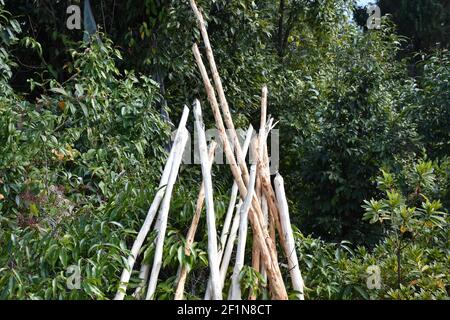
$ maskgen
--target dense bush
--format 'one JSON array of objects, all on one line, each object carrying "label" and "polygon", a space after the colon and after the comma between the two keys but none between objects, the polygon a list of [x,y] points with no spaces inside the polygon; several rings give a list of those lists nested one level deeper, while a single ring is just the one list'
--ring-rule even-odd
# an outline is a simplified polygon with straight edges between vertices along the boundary
[{"label": "dense bush", "polygon": [[[448,271],[450,248],[448,240],[450,233],[448,212],[442,208],[441,198],[447,176],[440,165],[425,161],[405,165],[397,175],[383,169],[378,178],[378,186],[384,195],[378,200],[366,201],[364,219],[373,223],[381,223],[386,237],[370,251],[361,246],[353,250],[348,242],[332,244],[297,233],[296,241],[306,285],[308,298],[313,299],[447,299],[450,291],[450,280]],[[371,265],[379,269],[380,288],[368,289]]]},{"label": "dense bush", "polygon": [[[8,75],[0,80],[4,93],[0,98],[0,130],[1,134],[0,153],[0,245],[1,249],[0,262],[0,298],[105,298],[116,290],[119,270],[122,266],[122,258],[144,215],[154,192],[165,151],[163,146],[168,142],[168,129],[154,109],[155,102],[158,98],[157,87],[150,79],[129,74],[121,75],[113,64],[118,52],[112,48],[109,40],[100,46],[95,44],[73,52],[73,77],[63,85],[52,81],[30,84],[41,86],[47,93],[32,103],[15,94],[7,83]],[[68,265],[80,265],[84,279],[81,291],[67,291],[65,282],[66,272]],[[9,68],[2,60],[2,70]]]},{"label": "dense bush", "polygon": [[323,63],[300,88],[306,93],[285,112],[281,112],[283,156],[285,160],[281,167],[291,183],[300,183],[302,187],[290,189],[291,199],[299,199],[294,208],[299,212],[304,230],[329,239],[346,240],[369,243],[378,239],[361,221],[360,205],[363,200],[376,194],[376,188],[371,182],[381,164],[394,162],[397,157],[407,157],[417,151],[419,146],[415,127],[408,117],[408,111],[411,106],[404,101],[416,92],[414,83],[408,79],[400,63],[392,63],[399,41],[385,25],[383,30],[367,34],[350,27],[345,29],[339,39],[326,53],[332,57],[328,63]]},{"label": "dense bush", "polygon": [[383,223],[387,237],[382,246],[376,247],[373,254],[377,259],[381,269],[383,285],[382,289],[378,294],[380,298],[387,297],[397,299],[442,299],[447,297],[450,291],[448,268],[450,248],[448,240],[450,231],[449,224],[450,220],[446,209],[442,205],[441,199],[446,186],[442,185],[448,178],[440,166],[429,161],[421,160],[415,163],[405,165],[400,172],[394,174],[389,171],[382,170],[382,174],[378,179],[378,185],[384,194],[380,200],[365,201],[365,211],[364,219],[374,223]]},{"label": "dense bush", "polygon": [[417,123],[418,131],[424,142],[428,154],[433,158],[441,158],[450,155],[450,119],[450,53],[447,51],[437,52],[433,55],[424,57],[424,61],[420,62],[421,75],[418,80],[418,84],[421,91],[420,95],[416,98],[422,107],[413,109],[412,119]]}]

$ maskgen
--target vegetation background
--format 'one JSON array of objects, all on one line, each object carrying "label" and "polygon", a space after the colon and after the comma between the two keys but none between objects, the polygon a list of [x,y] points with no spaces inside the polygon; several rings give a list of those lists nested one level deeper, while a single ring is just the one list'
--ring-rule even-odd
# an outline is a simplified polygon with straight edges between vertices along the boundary
[{"label": "vegetation background", "polygon": [[[381,29],[367,30],[367,10],[347,0],[198,0],[208,23],[208,29],[236,126],[244,128],[257,119],[260,88],[268,84],[270,113],[280,121],[280,170],[285,178],[292,222],[297,226],[296,243],[308,299],[448,299],[450,291],[450,235],[448,211],[450,207],[450,2],[446,0],[378,0],[382,15]],[[90,1],[99,32],[90,42],[83,41],[83,31],[66,29],[66,8],[77,1],[0,0],[0,299],[112,299],[131,244],[143,220],[156,189],[172,127],[182,111],[182,106],[205,94],[191,52],[192,43],[200,36],[187,0],[108,0]],[[165,245],[164,263],[156,299],[173,299],[175,274],[180,263],[191,269],[186,288],[187,299],[202,299],[207,276],[206,229],[202,221],[192,256],[184,257],[182,248],[193,213],[201,177],[199,166],[182,166],[170,212],[169,233]],[[232,179],[223,166],[213,166],[218,224],[223,220]],[[266,289],[257,283],[257,272],[247,267],[242,274],[242,290],[257,290],[260,298],[267,297]],[[367,266],[376,265],[381,269],[382,288],[373,291],[367,287]],[[81,290],[67,289],[67,266],[78,265],[81,269]],[[143,262],[152,259],[153,247],[150,241],[144,246]],[[205,109],[206,122],[213,125],[212,115]],[[131,279],[137,284],[137,273]]]}]

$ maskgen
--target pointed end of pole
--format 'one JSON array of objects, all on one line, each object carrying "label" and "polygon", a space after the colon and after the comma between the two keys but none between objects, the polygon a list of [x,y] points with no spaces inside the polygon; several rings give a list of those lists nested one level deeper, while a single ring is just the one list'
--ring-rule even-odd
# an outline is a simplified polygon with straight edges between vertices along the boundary
[{"label": "pointed end of pole", "polygon": [[265,84],[262,88],[262,92],[263,96],[267,96],[268,92],[268,89],[266,85]]},{"label": "pointed end of pole", "polygon": [[[205,129],[202,117],[202,111],[200,101],[197,99],[195,99],[193,103],[193,111],[196,124],[202,128],[203,131]],[[199,129],[199,127],[196,128]]]},{"label": "pointed end of pole", "polygon": [[278,182],[278,183],[283,185],[284,184],[284,180],[282,176],[281,176],[279,172],[277,172],[275,177],[274,180],[274,181]]},{"label": "pointed end of pole", "polygon": [[190,110],[189,109],[185,104],[183,110],[183,111],[179,124],[179,128],[185,127]]},{"label": "pointed end of pole", "polygon": [[252,125],[253,124],[250,124],[246,132],[246,136],[245,137],[249,139],[253,136],[254,129]]},{"label": "pointed end of pole", "polygon": [[197,99],[195,99],[193,103],[193,111],[195,116],[201,116],[201,105],[199,100]]}]

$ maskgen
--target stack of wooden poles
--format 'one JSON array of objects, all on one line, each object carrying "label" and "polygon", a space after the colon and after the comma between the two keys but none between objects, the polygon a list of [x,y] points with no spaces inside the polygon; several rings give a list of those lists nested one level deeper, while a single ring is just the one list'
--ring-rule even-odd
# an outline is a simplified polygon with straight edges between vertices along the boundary
[{"label": "stack of wooden poles", "polygon": [[[205,87],[208,100],[214,114],[215,122],[225,155],[234,179],[231,191],[230,201],[218,242],[211,170],[217,146],[216,141],[211,141],[208,148],[204,127],[200,102],[195,100],[193,110],[198,137],[198,146],[202,171],[202,181],[192,222],[186,237],[185,254],[189,256],[204,205],[205,205],[208,242],[208,257],[210,274],[206,289],[205,299],[220,300],[224,298],[223,290],[233,251],[235,256],[230,288],[226,298],[234,300],[246,298],[252,300],[258,298],[252,291],[248,297],[241,297],[240,275],[244,265],[248,226],[249,221],[253,236],[251,265],[267,281],[271,299],[287,300],[288,296],[280,268],[276,243],[279,241],[288,265],[292,286],[298,299],[304,299],[304,285],[299,266],[284,188],[283,178],[277,173],[272,185],[270,174],[267,141],[268,134],[274,126],[273,119],[267,116],[267,87],[262,87],[260,129],[257,135],[251,127],[247,130],[245,140],[241,147],[231,115],[217,68],[203,17],[194,0],[189,1],[196,17],[201,33],[213,83],[212,84],[197,44],[193,44],[193,53]],[[186,128],[189,110],[185,105],[171,151],[164,168],[158,190],[150,207],[145,220],[136,238],[121,277],[115,300],[123,300],[127,293],[127,288],[134,265],[158,211],[158,215],[154,227],[158,235],[154,241],[155,251],[152,266],[142,263],[139,276],[142,281],[132,294],[136,299],[153,299],[162,263],[162,256],[172,193],[176,181],[189,134]],[[175,294],[175,300],[183,299],[188,270],[185,265],[180,265],[177,275]],[[249,169],[245,160],[249,149],[252,155]]]}]

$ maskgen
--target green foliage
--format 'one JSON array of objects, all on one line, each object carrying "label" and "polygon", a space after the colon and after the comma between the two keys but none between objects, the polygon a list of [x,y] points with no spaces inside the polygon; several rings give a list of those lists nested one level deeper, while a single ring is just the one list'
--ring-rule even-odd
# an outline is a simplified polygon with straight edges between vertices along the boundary
[{"label": "green foliage", "polygon": [[449,47],[450,29],[448,22],[450,18],[450,5],[448,1],[444,0],[379,0],[378,3],[383,14],[390,14],[393,20],[398,26],[398,33],[409,38],[410,40],[406,50],[410,52],[421,51],[430,51],[435,48],[440,48],[444,49]]},{"label": "green foliage", "polygon": [[[383,225],[386,237],[370,251],[363,247],[352,249],[349,243],[332,244],[304,235],[297,231],[295,235],[300,264],[306,286],[305,295],[309,299],[448,299],[450,287],[450,279],[448,271],[450,248],[448,240],[450,233],[448,212],[443,209],[439,199],[442,189],[440,183],[440,170],[439,165],[424,161],[404,166],[399,174],[395,175],[383,169],[378,179],[378,185],[384,196],[378,200],[365,201],[365,208],[364,220]],[[367,269],[371,266],[377,266],[380,271],[380,288],[369,289],[367,284],[370,274]]]},{"label": "green foliage", "polygon": [[[414,11],[393,13],[394,26],[389,17],[383,18],[381,30],[363,30],[349,19],[355,2],[341,0],[213,1],[199,0],[236,127],[259,126],[260,87],[269,85],[269,112],[280,121],[281,170],[285,178],[292,221],[299,227],[295,235],[301,270],[306,284],[306,299],[448,299],[450,172],[449,147],[449,59],[447,50],[424,56],[417,67],[421,76],[409,77],[406,63],[397,59],[406,40],[395,33],[405,34],[403,21],[420,20],[412,40],[427,48],[440,37],[435,30],[445,11],[432,11],[441,1],[401,1],[401,6],[420,8],[418,17]],[[95,19],[107,37],[101,36],[103,43],[79,44],[83,33],[65,28],[65,2],[17,0],[6,5],[17,18],[13,20],[0,0],[0,233],[0,299],[110,299],[114,295],[127,254],[155,194],[169,136],[169,127],[159,114],[168,111],[175,120],[182,106],[205,94],[190,48],[201,37],[187,0],[106,0],[92,2]],[[201,299],[205,292],[208,274],[206,226],[202,218],[190,255],[184,252],[185,237],[193,216],[200,180],[199,166],[182,166],[171,204],[161,272],[155,298],[173,299],[177,271],[182,264],[190,271],[185,290],[186,299]],[[231,179],[228,170],[214,166],[215,208],[218,231],[222,228]],[[259,298],[268,299],[267,287],[259,273],[247,266],[241,272],[241,286],[244,297],[252,293]],[[152,232],[144,245],[135,269],[152,261],[156,232]],[[69,290],[66,285],[70,265],[81,267],[81,290]],[[367,289],[368,266],[381,268],[381,289]],[[282,267],[290,297],[295,297],[286,268]],[[133,271],[129,293],[139,285],[138,273]],[[213,124],[208,107],[204,113],[207,125]],[[424,152],[431,158],[418,161],[418,154]],[[438,15],[440,19],[430,20],[421,18]],[[424,43],[427,34],[434,35]]]},{"label": "green foliage", "polygon": [[242,297],[247,297],[252,295],[260,299],[267,298],[268,294],[267,289],[267,283],[259,272],[249,266],[244,266],[240,274],[241,293]]},{"label": "green foliage", "polygon": [[[52,80],[44,83],[31,83],[32,86],[40,86],[46,93],[33,104],[11,93],[0,97],[0,130],[1,134],[0,153],[0,192],[3,198],[0,203],[1,245],[0,265],[5,266],[0,270],[1,298],[29,299],[108,298],[116,290],[118,278],[129,243],[133,239],[155,191],[154,187],[165,152],[163,146],[168,138],[168,130],[153,107],[158,98],[157,87],[152,80],[129,73],[121,75],[115,66],[115,59],[120,57],[106,38],[103,45],[96,44],[73,52],[74,62],[70,67],[74,70],[73,78],[61,85]],[[69,291],[66,286],[67,269],[71,264],[81,267],[82,289]],[[3,80],[2,86],[9,87]]]},{"label": "green foliage", "polygon": [[445,157],[450,154],[450,125],[450,53],[447,51],[437,51],[432,55],[425,57],[423,61],[418,64],[421,70],[421,75],[418,80],[418,83],[421,93],[418,97],[421,108],[414,109],[412,116],[414,122],[417,123],[418,131],[424,142],[427,152],[433,159]]},{"label": "green foliage", "polygon": [[281,136],[284,156],[281,167],[289,183],[301,184],[301,188],[290,190],[290,198],[300,200],[294,204],[294,212],[299,212],[304,230],[322,236],[327,239],[348,240],[359,243],[363,238],[366,243],[377,241],[375,230],[364,225],[360,218],[360,205],[364,199],[376,194],[376,189],[370,180],[376,175],[379,165],[395,162],[395,156],[404,157],[410,155],[417,150],[418,144],[416,131],[408,116],[410,105],[406,103],[406,98],[415,93],[414,82],[408,80],[401,64],[392,62],[399,43],[386,21],[382,29],[367,34],[350,26],[343,28],[342,33],[324,54],[324,61],[313,73],[298,84],[294,83],[300,92],[287,98],[293,99],[290,109],[280,113],[283,131]]},{"label": "green foliage", "polygon": [[[11,67],[16,65],[10,60],[9,47],[14,44],[19,40],[17,36],[21,31],[20,25],[17,20],[10,18],[11,14],[3,9],[4,4],[3,0],[0,0],[0,38],[1,42],[0,51],[0,83],[10,79],[12,75]],[[6,91],[7,88],[1,86],[2,91]]]},{"label": "green foliage", "polygon": [[[365,211],[364,220],[368,220],[372,223],[383,223],[387,236],[383,253],[389,257],[383,261],[381,269],[384,273],[383,282],[383,294],[394,299],[409,299],[414,298],[429,299],[445,298],[448,294],[449,277],[447,269],[449,252],[448,236],[450,231],[448,214],[443,208],[439,197],[442,193],[442,187],[437,184],[436,172],[440,171],[438,165],[428,161],[420,161],[410,166],[406,166],[398,175],[394,175],[387,171],[382,170],[382,175],[378,180],[378,184],[384,195],[383,199],[366,201],[364,207]],[[379,246],[375,249],[374,254],[382,254]]]}]

